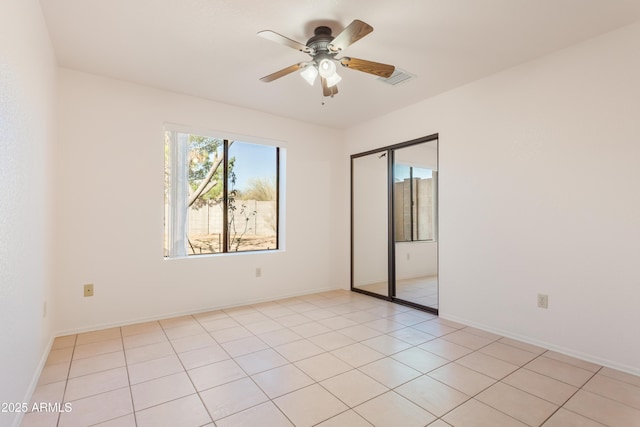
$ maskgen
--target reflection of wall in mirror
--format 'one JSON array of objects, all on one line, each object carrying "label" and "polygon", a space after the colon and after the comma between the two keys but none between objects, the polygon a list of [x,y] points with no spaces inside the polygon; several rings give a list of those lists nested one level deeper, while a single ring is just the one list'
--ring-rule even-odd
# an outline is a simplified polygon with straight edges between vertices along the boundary
[{"label": "reflection of wall in mirror", "polygon": [[399,149],[394,151],[394,160],[396,164],[403,164],[416,167],[421,167],[437,171],[437,161],[438,157],[437,150],[439,141],[435,140]]},{"label": "reflection of wall in mirror", "polygon": [[437,242],[429,241],[431,242],[400,242],[396,243],[396,279],[403,279],[437,275]]},{"label": "reflection of wall in mirror", "polygon": [[387,161],[387,157],[380,157],[380,152],[366,156],[353,158],[353,267],[354,286],[383,282],[387,283],[388,275],[388,240]]}]

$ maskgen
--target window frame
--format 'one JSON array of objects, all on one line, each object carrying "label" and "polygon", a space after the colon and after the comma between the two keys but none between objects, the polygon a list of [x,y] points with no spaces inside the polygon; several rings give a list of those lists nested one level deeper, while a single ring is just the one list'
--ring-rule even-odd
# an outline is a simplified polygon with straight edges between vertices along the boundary
[{"label": "window frame", "polygon": [[[165,175],[168,163],[170,170],[168,179],[165,183],[165,190],[164,239],[165,243],[163,251],[165,260],[197,258],[211,256],[224,256],[241,254],[264,253],[277,252],[283,250],[283,210],[281,204],[285,201],[282,196],[283,176],[284,148],[282,142],[263,139],[259,139],[223,132],[196,130],[178,125],[165,124],[163,134],[171,133],[177,137],[168,139],[170,146],[165,155]],[[172,147],[177,142],[179,134],[211,138],[222,141],[222,194],[221,198],[222,220],[222,243],[220,252],[202,253],[196,253],[185,243],[185,254],[176,254],[173,248],[175,244],[174,219],[171,195],[175,193],[175,183],[171,157],[177,150]],[[258,145],[275,149],[275,247],[266,249],[230,250],[229,197],[229,156],[230,142]],[[188,242],[189,236],[189,229],[187,224],[184,237]],[[188,164],[181,166],[182,172],[188,172]],[[168,162],[166,156],[169,156]]]}]

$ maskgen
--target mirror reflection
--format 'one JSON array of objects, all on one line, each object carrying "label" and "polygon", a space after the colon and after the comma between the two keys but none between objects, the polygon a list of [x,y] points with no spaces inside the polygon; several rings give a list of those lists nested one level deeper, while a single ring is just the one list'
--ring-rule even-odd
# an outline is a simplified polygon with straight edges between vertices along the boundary
[{"label": "mirror reflection", "polygon": [[388,297],[388,238],[388,164],[387,153],[384,151],[359,157],[352,158],[352,287]]},{"label": "mirror reflection", "polygon": [[394,150],[394,211],[395,253],[396,263],[395,298],[438,309],[437,227],[437,140],[434,140]]}]

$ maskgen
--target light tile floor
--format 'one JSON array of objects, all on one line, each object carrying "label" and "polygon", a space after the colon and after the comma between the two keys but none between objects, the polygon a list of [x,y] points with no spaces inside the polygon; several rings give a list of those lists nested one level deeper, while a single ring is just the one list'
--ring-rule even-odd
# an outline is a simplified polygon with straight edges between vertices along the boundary
[{"label": "light tile floor", "polygon": [[[408,279],[398,279],[396,282],[396,298],[433,308],[438,308],[438,276],[422,276]],[[359,289],[368,291],[380,295],[388,296],[388,282],[379,282],[374,284],[361,285],[355,286]]]},{"label": "light tile floor", "polygon": [[401,279],[396,281],[396,296],[401,299],[434,308],[438,308],[438,276],[425,276],[408,279]]},{"label": "light tile floor", "polygon": [[34,412],[26,414],[22,426],[168,426],[175,427],[206,426],[393,426],[544,426],[548,427],[595,426],[640,426],[640,378],[436,317],[427,313],[348,291],[335,291],[56,338],[31,402],[71,402],[71,413]]}]

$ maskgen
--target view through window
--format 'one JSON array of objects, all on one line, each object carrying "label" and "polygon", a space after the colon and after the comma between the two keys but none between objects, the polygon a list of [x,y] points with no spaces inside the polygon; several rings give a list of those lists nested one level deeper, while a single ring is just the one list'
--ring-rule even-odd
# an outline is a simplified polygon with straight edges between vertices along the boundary
[{"label": "view through window", "polygon": [[164,256],[172,258],[194,255],[278,249],[278,209],[279,151],[278,147],[172,131],[165,131],[165,215]]}]

